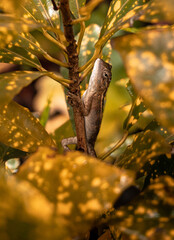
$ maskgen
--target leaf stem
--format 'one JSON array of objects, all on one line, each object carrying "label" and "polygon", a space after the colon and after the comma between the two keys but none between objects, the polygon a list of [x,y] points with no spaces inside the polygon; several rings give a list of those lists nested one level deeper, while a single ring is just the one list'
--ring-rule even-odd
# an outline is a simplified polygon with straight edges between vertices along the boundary
[{"label": "leaf stem", "polygon": [[58,46],[59,48],[65,52],[66,52],[66,47],[61,43],[56,40],[49,34],[44,30],[43,31],[43,35],[49,40]]},{"label": "leaf stem", "polygon": [[46,73],[49,77],[53,78],[53,79],[67,87],[69,85],[67,84],[72,84],[73,81],[68,79],[63,78],[59,76],[52,72],[48,72]]},{"label": "leaf stem", "polygon": [[125,132],[122,138],[116,143],[114,147],[113,147],[107,152],[101,156],[99,157],[102,161],[103,160],[106,158],[113,152],[117,149],[124,143],[128,136],[128,131],[125,131]]},{"label": "leaf stem", "polygon": [[45,53],[42,55],[49,61],[61,66],[62,67],[69,68],[69,65],[68,64],[61,61],[50,56],[49,54]]},{"label": "leaf stem", "polygon": [[84,21],[80,23],[80,28],[81,26],[78,40],[77,47],[77,52],[79,55],[81,45],[85,30],[85,22]]}]

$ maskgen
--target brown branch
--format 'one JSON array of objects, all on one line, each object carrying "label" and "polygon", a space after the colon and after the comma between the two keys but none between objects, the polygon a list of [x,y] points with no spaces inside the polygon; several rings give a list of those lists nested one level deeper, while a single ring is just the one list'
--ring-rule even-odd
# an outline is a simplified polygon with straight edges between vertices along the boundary
[{"label": "brown branch", "polygon": [[60,5],[59,5],[62,16],[64,28],[64,34],[66,38],[68,44],[66,48],[68,57],[69,65],[69,79],[73,80],[73,84],[70,84],[69,91],[71,93],[76,96],[75,97],[76,101],[75,100],[74,102],[72,98],[72,105],[73,110],[76,129],[77,139],[77,149],[83,151],[87,154],[87,149],[86,136],[84,118],[82,109],[80,107],[81,96],[80,95],[80,89],[79,85],[80,83],[80,79],[78,69],[78,62],[77,45],[76,40],[75,40],[73,31],[71,14],[69,6],[69,0],[60,0]]}]

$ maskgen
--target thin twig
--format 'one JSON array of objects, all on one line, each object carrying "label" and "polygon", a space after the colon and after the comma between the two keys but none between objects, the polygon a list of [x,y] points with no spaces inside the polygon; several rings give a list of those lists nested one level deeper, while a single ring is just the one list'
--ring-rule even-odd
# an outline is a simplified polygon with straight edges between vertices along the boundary
[{"label": "thin twig", "polygon": [[61,61],[50,56],[50,55],[46,53],[42,55],[46,58],[44,59],[46,59],[51,62],[61,66],[62,67],[69,68],[69,65],[68,64]]},{"label": "thin twig", "polygon": [[43,31],[43,35],[49,40],[58,46],[59,48],[65,52],[66,52],[66,48],[63,44],[59,42],[55,39],[49,34],[44,30]]},{"label": "thin twig", "polygon": [[109,151],[104,154],[100,156],[99,155],[99,159],[104,160],[106,158],[117,149],[124,143],[128,136],[128,131],[126,131],[121,139],[116,143],[114,147],[112,147]]}]

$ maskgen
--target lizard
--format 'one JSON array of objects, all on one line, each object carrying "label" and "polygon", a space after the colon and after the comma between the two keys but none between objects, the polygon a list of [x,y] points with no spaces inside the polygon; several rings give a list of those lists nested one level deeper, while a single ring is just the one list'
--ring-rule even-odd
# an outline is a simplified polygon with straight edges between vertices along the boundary
[{"label": "lizard", "polygon": [[[101,58],[97,58],[94,64],[93,70],[89,80],[89,84],[87,89],[82,96],[82,108],[85,121],[86,138],[87,140],[88,154],[92,156],[96,157],[96,153],[95,152],[94,147],[100,128],[103,116],[104,106],[104,99],[112,77],[111,70],[112,66],[108,63],[104,62]],[[72,144],[77,144],[77,137],[69,137],[71,138],[63,139],[61,142],[63,147],[65,151],[69,151],[69,149],[67,145]],[[74,96],[70,94],[68,97],[73,98]]]}]

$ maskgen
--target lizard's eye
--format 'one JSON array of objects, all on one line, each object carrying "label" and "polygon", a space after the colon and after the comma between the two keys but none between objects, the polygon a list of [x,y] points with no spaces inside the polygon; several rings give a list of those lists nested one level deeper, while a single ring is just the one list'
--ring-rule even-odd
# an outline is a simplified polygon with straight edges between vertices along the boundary
[{"label": "lizard's eye", "polygon": [[103,76],[104,78],[108,78],[109,77],[107,73],[108,72],[103,72]]}]

